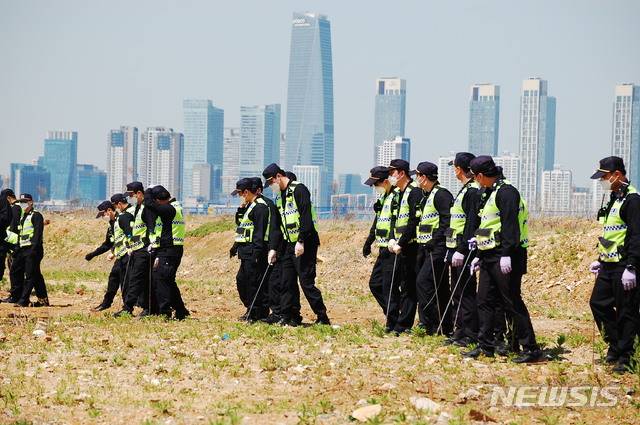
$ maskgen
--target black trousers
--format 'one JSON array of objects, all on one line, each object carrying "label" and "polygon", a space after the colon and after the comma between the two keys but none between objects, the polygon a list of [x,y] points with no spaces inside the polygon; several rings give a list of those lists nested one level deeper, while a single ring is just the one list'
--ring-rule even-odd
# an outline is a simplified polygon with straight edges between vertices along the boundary
[{"label": "black trousers", "polygon": [[176,275],[182,259],[182,255],[173,255],[162,253],[158,253],[154,260],[152,278],[153,286],[157,303],[157,313],[169,317],[172,315],[172,310],[174,310],[179,314],[185,312],[186,308],[176,281]]},{"label": "black trousers", "polygon": [[276,315],[281,315],[281,298],[283,293],[285,292],[282,287],[282,262],[279,257],[276,262],[271,267],[265,285],[268,285],[268,301],[271,312]]},{"label": "black trousers", "polygon": [[108,285],[101,305],[107,307],[111,306],[119,289],[121,289],[121,293],[123,302],[124,304],[126,297],[126,289],[128,285],[129,275],[127,268],[129,264],[129,256],[126,255],[122,257],[115,259],[108,278]]},{"label": "black trousers", "polygon": [[380,253],[383,284],[383,291],[385,298],[386,304],[385,308],[386,312],[386,329],[390,331],[396,330],[398,326],[398,320],[400,315],[401,295],[400,286],[402,282],[401,259],[401,255],[396,255],[389,252],[387,248],[381,248]]},{"label": "black trousers", "polygon": [[478,316],[476,300],[476,290],[477,284],[475,274],[470,273],[470,264],[472,260],[465,257],[462,267],[451,267],[451,290],[453,293],[451,306],[449,308],[451,311],[454,329],[453,334],[453,339],[470,338],[475,341],[478,333]]},{"label": "black trousers", "polygon": [[513,333],[518,344],[526,350],[533,350],[538,348],[529,313],[521,295],[521,285],[523,273],[518,267],[508,274],[503,274],[500,268],[499,261],[481,261],[477,294],[477,304],[479,321],[478,342],[481,348],[491,351],[495,350],[496,338],[495,332],[496,326],[496,306],[501,304],[508,319],[513,325]]},{"label": "black trousers", "polygon": [[132,312],[136,304],[141,306],[144,309],[148,309],[149,305],[150,273],[151,275],[150,264],[150,254],[143,248],[132,253],[129,261],[133,261],[129,268],[129,287],[127,291],[123,308],[128,311]]},{"label": "black trousers", "polygon": [[[269,308],[268,285],[265,273],[267,269],[267,251],[259,252],[254,252],[250,249],[245,251],[241,246],[238,250],[238,254],[241,260],[240,267],[236,276],[236,284],[241,301],[248,310],[251,306],[252,302],[254,302],[251,312],[250,319],[258,320],[264,318],[268,315]],[[259,289],[259,287],[263,277],[266,278]]]},{"label": "black trousers", "polygon": [[300,317],[300,291],[298,285],[298,281],[309,304],[314,313],[318,316],[322,316],[327,314],[327,310],[323,300],[322,293],[315,285],[318,244],[305,244],[305,252],[299,257],[295,257],[295,243],[288,243],[284,254],[282,258],[282,274],[283,288],[285,292],[282,297],[281,310],[284,317],[295,319]]},{"label": "black trousers", "polygon": [[633,346],[635,338],[638,334],[640,327],[640,316],[638,311],[639,305],[640,292],[637,287],[628,291],[624,290],[621,280],[626,265],[620,264],[610,264],[604,263],[597,277],[590,299],[590,306],[596,323],[604,339],[611,349],[620,359],[629,360],[634,351]]},{"label": "black trousers", "polygon": [[369,289],[385,315],[386,315],[387,300],[388,298],[384,290],[383,265],[385,258],[391,255],[386,247],[379,248],[380,249],[372,270],[369,281]]},{"label": "black trousers", "polygon": [[433,334],[437,332],[440,322],[442,322],[442,328],[440,332],[446,335],[450,335],[453,327],[451,307],[447,310],[446,307],[450,297],[449,276],[449,267],[445,260],[445,252],[432,252],[426,247],[420,247],[416,263],[420,266],[416,282],[420,323],[424,327],[428,334]]},{"label": "black trousers", "polygon": [[5,242],[0,240],[0,282],[4,277],[6,259],[8,255],[9,249]]},{"label": "black trousers", "polygon": [[11,282],[12,286],[11,291],[11,298],[16,300],[21,304],[28,304],[31,293],[35,289],[37,298],[47,298],[48,296],[44,278],[41,272],[40,266],[44,254],[42,248],[38,247],[17,248],[12,259],[12,266],[10,272]]},{"label": "black trousers", "polygon": [[401,275],[400,286],[400,298],[399,315],[395,331],[403,331],[412,328],[414,323],[417,309],[416,277],[417,273],[416,266],[417,260],[418,246],[415,242],[405,247],[399,257],[399,270]]}]

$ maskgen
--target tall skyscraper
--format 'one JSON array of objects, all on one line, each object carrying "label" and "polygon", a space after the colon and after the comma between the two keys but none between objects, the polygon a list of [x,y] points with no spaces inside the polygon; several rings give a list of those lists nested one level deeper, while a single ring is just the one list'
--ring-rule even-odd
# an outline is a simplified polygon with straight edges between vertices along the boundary
[{"label": "tall skyscraper", "polygon": [[[239,128],[224,128],[223,155],[223,166],[222,189],[223,197],[228,197],[231,192],[235,189],[235,185],[239,177],[240,151],[240,144],[241,136]],[[261,176],[262,169],[258,175]]]},{"label": "tall skyscraper", "polygon": [[280,104],[249,106],[241,106],[241,125],[240,132],[241,136],[239,158],[239,178],[260,176],[265,167],[271,163],[279,161],[280,153]]},{"label": "tall skyscraper", "polygon": [[[504,152],[501,156],[494,157],[494,161],[496,165],[503,168],[503,173],[505,177],[514,187],[519,188],[520,186],[520,166],[521,162],[520,158],[516,155],[508,152]],[[529,200],[525,198],[528,201]]]},{"label": "tall skyscraper", "polygon": [[211,182],[210,187],[211,193],[207,196],[207,200],[220,198],[222,186],[223,160],[223,143],[224,111],[214,106],[210,100],[196,99],[187,99],[183,101],[184,119],[184,158],[182,184],[184,199],[193,198],[193,183],[192,167],[198,163],[208,163],[211,167]]},{"label": "tall skyscraper", "polygon": [[[101,201],[106,199],[107,174],[94,165],[86,164],[77,164],[77,198],[81,201]],[[116,193],[122,193],[124,187],[121,187]]]},{"label": "tall skyscraper", "polygon": [[544,170],[542,177],[542,188],[541,193],[542,197],[541,210],[545,215],[568,215],[571,211],[571,202],[573,190],[572,183],[572,174],[570,170],[563,170],[560,166],[556,165],[553,170]]},{"label": "tall skyscraper", "polygon": [[469,129],[469,152],[479,155],[489,155],[493,156],[497,155],[498,151],[499,120],[500,98],[500,87],[496,85],[485,83],[480,84],[476,84],[471,87]]},{"label": "tall skyscraper", "polygon": [[309,189],[311,196],[311,201],[317,204],[321,191],[320,187],[322,178],[322,174],[319,166],[303,165],[297,165],[293,167],[293,173],[296,174],[297,180],[305,185]]},{"label": "tall skyscraper", "polygon": [[44,142],[44,154],[39,164],[49,171],[51,180],[51,189],[49,198],[55,200],[70,200],[75,196],[76,182],[77,148],[78,134],[76,131],[49,131]]},{"label": "tall skyscraper", "polygon": [[139,179],[145,187],[152,185],[162,185],[170,192],[172,196],[178,199],[182,199],[181,187],[182,175],[183,151],[183,133],[175,132],[172,128],[158,127],[149,127],[142,133],[138,151],[138,167],[137,174]]},{"label": "tall skyscraper", "polygon": [[612,154],[620,157],[624,160],[628,179],[635,184],[640,184],[640,86],[629,83],[616,85],[615,92],[615,97],[613,117]]},{"label": "tall skyscraper", "polygon": [[378,149],[386,140],[392,140],[398,136],[405,137],[406,92],[406,80],[395,77],[383,77],[376,80],[375,114],[374,143],[374,162],[376,161]]},{"label": "tall skyscraper", "polygon": [[376,165],[381,166],[388,166],[391,160],[396,159],[403,159],[410,162],[411,142],[409,138],[405,138],[398,136],[393,139],[384,141],[377,149],[377,156]]},{"label": "tall skyscraper", "polygon": [[540,189],[543,170],[552,170],[554,163],[555,141],[555,125],[556,99],[547,95],[547,81],[539,78],[531,78],[523,81],[520,110],[520,133],[519,137],[521,166],[520,171],[520,188],[521,193],[534,211],[539,209],[541,200]]},{"label": "tall skyscraper", "polygon": [[137,180],[136,171],[137,167],[138,141],[139,139],[137,127],[122,126],[118,129],[113,129],[109,131],[108,142],[107,175],[108,175],[107,193],[108,197],[114,194],[123,192],[127,183]]},{"label": "tall skyscraper", "polygon": [[284,168],[289,171],[296,165],[305,165],[318,166],[321,174],[320,194],[316,205],[320,207],[329,207],[334,171],[334,124],[332,56],[330,23],[326,16],[314,13],[293,13],[290,56],[287,107],[286,143]]},{"label": "tall skyscraper", "polygon": [[10,163],[10,186],[18,196],[22,193],[27,193],[31,194],[36,202],[46,201],[50,199],[50,191],[51,185],[50,176],[50,172],[38,165]]}]

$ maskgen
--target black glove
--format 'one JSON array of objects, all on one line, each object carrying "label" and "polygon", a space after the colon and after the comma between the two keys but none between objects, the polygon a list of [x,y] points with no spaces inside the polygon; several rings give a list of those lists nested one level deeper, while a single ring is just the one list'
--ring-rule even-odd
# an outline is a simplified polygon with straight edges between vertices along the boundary
[{"label": "black glove", "polygon": [[236,224],[239,224],[243,217],[246,211],[246,207],[238,207],[238,208],[235,215],[235,220]]},{"label": "black glove", "polygon": [[373,206],[373,209],[375,213],[379,213],[382,209],[382,204],[379,200],[375,202]]},{"label": "black glove", "polygon": [[86,253],[85,260],[87,261],[91,261],[93,257],[94,259],[94,254],[92,253],[88,253],[87,255]]},{"label": "black glove", "polygon": [[363,257],[367,258],[370,254],[371,256],[371,242],[370,244],[367,240],[364,245],[362,251]]},{"label": "black glove", "polygon": [[229,252],[230,258],[232,258],[236,256],[237,255],[238,245],[237,243],[234,243],[230,249]]}]

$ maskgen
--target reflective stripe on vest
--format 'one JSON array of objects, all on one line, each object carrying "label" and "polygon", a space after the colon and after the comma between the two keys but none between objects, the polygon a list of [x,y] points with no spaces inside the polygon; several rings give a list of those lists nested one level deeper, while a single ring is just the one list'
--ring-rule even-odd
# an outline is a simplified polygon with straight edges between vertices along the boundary
[{"label": "reflective stripe on vest", "polygon": [[134,220],[132,228],[132,240],[131,247],[132,251],[136,251],[144,248],[145,241],[148,237],[147,232],[147,227],[142,218],[143,213],[144,209],[144,205],[140,205],[137,215],[135,212],[136,205],[130,207],[127,211],[131,213],[134,217]]},{"label": "reflective stripe on vest", "polygon": [[[478,229],[475,234],[477,245],[479,250],[489,250],[500,246],[501,242],[497,236],[500,232],[501,228],[500,211],[496,204],[496,196],[501,187],[506,184],[510,184],[509,180],[502,180],[496,184],[494,189],[484,206],[479,212],[480,220],[480,224]],[[518,216],[518,220],[520,231],[520,246],[524,248],[528,248],[528,211],[526,202],[520,195],[520,202]]]},{"label": "reflective stripe on vest", "polygon": [[473,180],[469,180],[458,193],[454,202],[450,209],[450,226],[446,238],[446,247],[452,249],[457,248],[457,238],[464,232],[464,228],[466,224],[466,214],[464,211],[462,204],[469,187],[479,189],[479,184]]},{"label": "reflective stripe on vest", "polygon": [[26,247],[32,245],[32,241],[34,234],[34,227],[32,221],[33,213],[37,211],[34,209],[29,212],[24,220],[19,227],[19,247]]},{"label": "reflective stripe on vest", "polygon": [[250,205],[245,212],[236,230],[235,242],[240,243],[249,243],[253,241],[254,223],[249,217],[249,215],[253,209],[258,203],[266,206],[269,212],[267,225],[264,236],[264,241],[267,241],[269,237],[270,220],[271,220],[270,214],[271,212],[266,202],[258,196]]},{"label": "reflective stripe on vest", "polygon": [[627,225],[622,219],[620,215],[620,211],[625,200],[628,194],[638,193],[634,186],[629,186],[626,193],[623,198],[615,200],[607,216],[599,219],[603,227],[603,231],[602,236],[599,240],[598,246],[599,260],[603,262],[619,262],[622,258],[621,253],[623,249],[627,231]]},{"label": "reflective stripe on vest", "polygon": [[[15,229],[18,231],[17,233],[12,231],[7,226],[6,233],[7,235],[5,239],[6,242],[13,245],[17,245],[19,243],[19,228],[20,224],[19,224],[18,225],[18,229]],[[18,222],[19,223],[21,223],[20,222],[22,218],[23,212],[22,208],[19,209],[20,213],[20,216]],[[12,205],[9,207],[11,208],[14,206]]]},{"label": "reflective stripe on vest", "polygon": [[421,211],[417,211],[416,215],[420,220],[416,232],[418,244],[426,244],[432,240],[434,230],[439,227],[439,214],[434,204],[435,195],[440,188],[439,186],[434,186],[427,199]]},{"label": "reflective stripe on vest", "polygon": [[114,243],[113,252],[116,258],[121,258],[127,254],[127,250],[128,248],[127,243],[128,241],[123,229],[119,226],[118,217],[117,215],[113,228],[113,239]]},{"label": "reflective stripe on vest", "polygon": [[[177,201],[173,201],[170,205],[174,207],[176,213],[172,221],[172,245],[175,246],[184,245],[184,243],[186,232],[186,225],[181,204]],[[150,237],[152,248],[160,248],[160,241],[162,233],[162,221],[160,217],[157,217],[153,235]]]},{"label": "reflective stripe on vest", "polygon": [[[409,221],[410,215],[410,207],[408,201],[410,193],[414,190],[420,190],[416,182],[412,181],[405,189],[403,194],[398,208],[396,221],[394,231],[396,240],[399,240],[406,229]],[[396,187],[395,191],[398,196],[400,195],[400,189]],[[415,238],[408,242],[411,243],[416,241]]]},{"label": "reflective stripe on vest", "polygon": [[375,235],[377,247],[388,247],[388,242],[390,238],[391,228],[393,200],[397,193],[393,192],[383,195],[385,196],[381,199],[382,205],[381,210],[377,213]]},{"label": "reflective stripe on vest", "polygon": [[[276,194],[275,201],[282,219],[282,230],[284,238],[291,243],[297,242],[298,240],[300,228],[300,217],[294,194],[295,187],[300,183],[296,181],[292,181],[286,189],[284,204],[280,193]],[[317,216],[315,208],[312,204],[311,207],[312,220],[316,231],[318,230],[317,225]]]}]

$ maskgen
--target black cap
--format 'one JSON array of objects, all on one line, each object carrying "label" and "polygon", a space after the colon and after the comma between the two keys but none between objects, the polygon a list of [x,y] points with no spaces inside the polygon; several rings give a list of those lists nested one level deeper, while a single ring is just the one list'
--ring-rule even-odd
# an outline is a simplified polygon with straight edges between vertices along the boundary
[{"label": "black cap", "polygon": [[167,200],[171,197],[170,193],[165,187],[161,185],[157,185],[152,188],[151,193],[153,199],[160,200]]},{"label": "black cap", "polygon": [[138,181],[133,181],[135,182],[127,183],[126,188],[127,192],[135,192],[133,193],[140,192],[144,192],[144,187],[142,183]]},{"label": "black cap", "polygon": [[286,177],[293,181],[297,181],[297,175],[290,171],[286,171],[288,172],[285,172]]},{"label": "black cap", "polygon": [[19,202],[22,202],[33,201],[33,198],[31,194],[27,193],[23,193],[20,195]]},{"label": "black cap", "polygon": [[262,190],[264,188],[263,183],[261,178],[257,177],[254,177],[250,178],[252,186],[253,189],[258,190],[256,189],[260,189]]},{"label": "black cap", "polygon": [[242,178],[236,182],[236,188],[232,193],[231,191],[231,196],[234,196],[241,192],[252,188],[252,179],[250,178]]},{"label": "black cap", "polygon": [[475,174],[481,173],[488,177],[493,177],[501,175],[501,168],[497,167],[492,157],[487,155],[482,155],[473,159],[470,164],[471,171]]},{"label": "black cap", "polygon": [[364,183],[365,185],[370,186],[374,185],[376,182],[386,180],[389,176],[389,171],[388,167],[380,166],[376,166],[370,170],[370,175],[368,179]]},{"label": "black cap", "polygon": [[409,174],[410,170],[410,163],[402,159],[395,159],[390,162],[388,169],[390,171],[394,169],[405,171],[406,174]]},{"label": "black cap", "polygon": [[419,173],[427,176],[436,180],[438,176],[438,168],[436,164],[426,161],[419,163],[416,169],[409,174],[413,175]]},{"label": "black cap", "polygon": [[601,159],[599,162],[599,167],[596,171],[591,177],[591,179],[599,179],[607,173],[617,171],[619,171],[626,175],[626,171],[623,159],[619,157],[615,156],[611,156]]},{"label": "black cap", "polygon": [[123,203],[128,204],[128,200],[126,195],[121,193],[119,193],[111,196],[110,200],[112,204]]},{"label": "black cap", "polygon": [[469,170],[471,161],[475,158],[474,154],[467,152],[457,152],[454,159],[455,160],[447,162],[449,166],[453,165],[461,168],[465,170]]},{"label": "black cap", "polygon": [[96,218],[103,216],[107,209],[113,209],[113,206],[111,201],[107,201],[105,200],[98,205],[97,208],[99,212],[96,216]]},{"label": "black cap", "polygon": [[278,164],[274,163],[270,163],[264,170],[262,174],[265,179],[266,180],[270,180],[268,179],[275,177],[277,173],[278,174],[286,175],[285,171],[280,168]]},{"label": "black cap", "polygon": [[14,198],[16,197],[14,192],[12,189],[6,188],[8,189],[3,189],[0,193],[0,197],[5,198],[10,196]]}]

